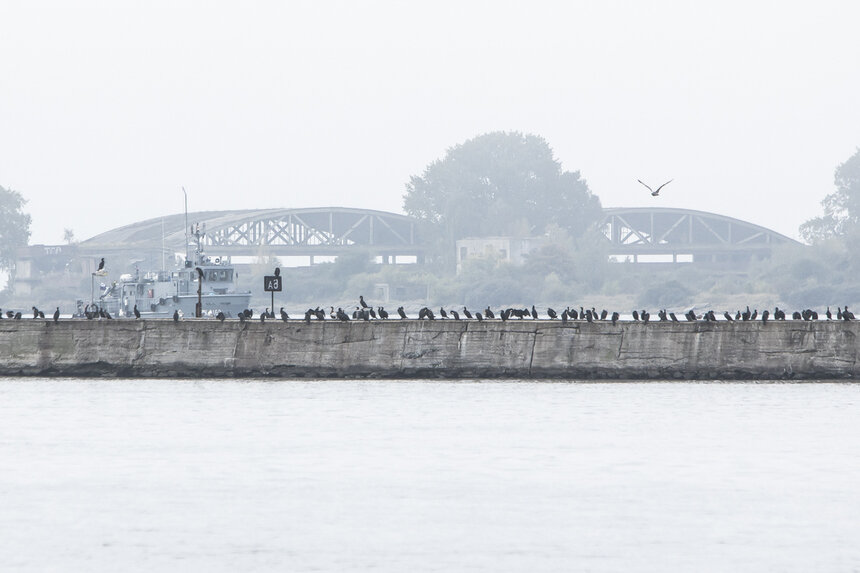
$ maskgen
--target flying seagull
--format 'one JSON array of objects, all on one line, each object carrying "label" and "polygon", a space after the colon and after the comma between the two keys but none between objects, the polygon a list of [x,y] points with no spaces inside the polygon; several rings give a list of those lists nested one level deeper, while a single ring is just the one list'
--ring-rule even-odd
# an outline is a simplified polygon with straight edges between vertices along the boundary
[{"label": "flying seagull", "polygon": [[636,180],[651,191],[651,195],[654,196],[658,196],[661,189],[665,186],[673,181],[674,180],[670,180],[665,183],[661,185],[655,190],[654,190],[649,186],[645,183],[640,180]]}]

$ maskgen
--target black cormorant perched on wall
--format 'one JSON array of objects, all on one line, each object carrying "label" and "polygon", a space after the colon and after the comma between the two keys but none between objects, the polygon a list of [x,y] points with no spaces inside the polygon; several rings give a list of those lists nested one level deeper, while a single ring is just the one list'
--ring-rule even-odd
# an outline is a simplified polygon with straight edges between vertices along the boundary
[{"label": "black cormorant perched on wall", "polygon": [[389,313],[383,308],[385,307],[380,306],[377,311],[380,319],[385,320],[389,319]]},{"label": "black cormorant perched on wall", "polygon": [[38,308],[34,306],[32,307],[33,313],[33,318],[38,320],[40,312]]},{"label": "black cormorant perched on wall", "polygon": [[692,309],[685,313],[685,317],[687,321],[691,322],[695,322],[696,321],[696,317],[695,313]]},{"label": "black cormorant perched on wall", "polygon": [[468,319],[472,319],[473,317],[471,312],[464,306],[463,312],[464,316]]},{"label": "black cormorant perched on wall", "polygon": [[443,319],[447,319],[448,317],[447,313],[443,307],[440,307],[440,309],[439,313],[441,318]]},{"label": "black cormorant perched on wall", "polygon": [[670,312],[669,315],[670,318],[672,322],[678,322],[678,319],[674,312]]},{"label": "black cormorant perched on wall", "polygon": [[564,310],[563,310],[560,318],[562,323],[567,323],[569,315],[567,309],[566,309]]},{"label": "black cormorant perched on wall", "polygon": [[762,313],[762,322],[765,323],[768,321],[769,315],[770,314],[769,310],[765,309]]},{"label": "black cormorant perched on wall", "polygon": [[536,320],[537,318],[538,320],[538,314],[534,305],[532,305],[531,312],[531,317]]},{"label": "black cormorant perched on wall", "polygon": [[99,272],[103,270],[105,265],[105,261],[103,257],[102,257],[99,263],[98,267],[97,272]]},{"label": "black cormorant perched on wall", "polygon": [[617,312],[613,312],[611,316],[611,320],[614,327],[618,321],[620,317],[619,313]]},{"label": "black cormorant perched on wall", "polygon": [[831,320],[832,318],[832,314],[828,306],[825,313],[827,320]]},{"label": "black cormorant perched on wall", "polygon": [[484,316],[488,319],[495,319],[495,316],[489,306],[485,309]]},{"label": "black cormorant perched on wall", "polygon": [[59,307],[57,307],[53,315],[53,321],[56,322],[59,320],[60,314]]},{"label": "black cormorant perched on wall", "polygon": [[758,313],[757,309],[754,309],[754,310],[750,317],[750,320],[756,320]]},{"label": "black cormorant perched on wall", "polygon": [[368,304],[365,301],[362,294],[361,296],[360,294],[360,299],[359,301],[362,308],[368,308]]},{"label": "black cormorant perched on wall", "polygon": [[547,313],[550,319],[554,319],[558,317],[557,313],[553,308],[549,307],[547,309]]},{"label": "black cormorant perched on wall", "polygon": [[604,309],[601,312],[600,316],[600,320],[606,320],[609,313],[608,314],[608,310]]},{"label": "black cormorant perched on wall", "polygon": [[178,322],[179,320],[179,316],[178,309],[175,309],[173,315],[173,320],[174,322]]},{"label": "black cormorant perched on wall", "polygon": [[403,307],[401,305],[399,308],[398,306],[397,312],[401,320],[406,319],[407,317]]},{"label": "black cormorant perched on wall", "polygon": [[634,321],[639,321],[640,318],[637,310],[633,310],[632,312],[632,316]]},{"label": "black cormorant perched on wall", "polygon": [[725,310],[724,315],[725,319],[730,322],[733,322],[734,320],[727,310],[726,312]]},{"label": "black cormorant perched on wall", "polygon": [[224,313],[221,311],[220,310],[216,316],[216,319],[223,323],[226,317]]},{"label": "black cormorant perched on wall", "polygon": [[283,307],[280,307],[280,316],[282,320],[282,321],[286,322],[289,318],[289,314],[285,311]]},{"label": "black cormorant perched on wall", "polygon": [[452,309],[451,314],[455,320],[459,321],[460,319],[459,313],[455,310],[453,310]]},{"label": "black cormorant perched on wall", "polygon": [[14,315],[14,319],[16,320],[20,320],[22,316],[21,312],[16,312]]},{"label": "black cormorant perched on wall", "polygon": [[133,314],[135,317],[135,319],[140,319],[141,314],[137,307],[136,303],[133,308]]},{"label": "black cormorant perched on wall", "polygon": [[476,312],[475,314],[475,318],[480,322],[481,321],[483,321],[483,317],[481,313],[480,312]]}]

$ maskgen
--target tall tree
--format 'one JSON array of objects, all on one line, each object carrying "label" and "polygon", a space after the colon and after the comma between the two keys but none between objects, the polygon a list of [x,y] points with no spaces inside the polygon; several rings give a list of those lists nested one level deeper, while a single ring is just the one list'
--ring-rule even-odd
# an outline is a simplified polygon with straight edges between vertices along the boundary
[{"label": "tall tree", "polygon": [[860,230],[860,147],[855,153],[835,170],[835,178],[836,191],[826,196],[821,203],[824,209],[824,215],[810,220],[801,225],[800,234],[807,242],[814,242]]},{"label": "tall tree", "polygon": [[514,132],[492,132],[473,138],[448,150],[444,158],[431,163],[421,176],[412,176],[404,194],[404,209],[410,215],[426,222],[435,229],[434,235],[444,253],[452,253],[456,239],[471,236],[506,235],[537,235],[543,233],[549,224],[555,224],[565,229],[575,238],[581,236],[601,215],[601,206],[598,198],[590,192],[586,182],[578,172],[563,171],[552,150],[542,137]]},{"label": "tall tree", "polygon": [[30,215],[23,212],[23,207],[26,202],[20,193],[0,186],[0,269],[11,269],[15,259],[15,249],[27,245],[30,235],[29,229],[31,221]]}]

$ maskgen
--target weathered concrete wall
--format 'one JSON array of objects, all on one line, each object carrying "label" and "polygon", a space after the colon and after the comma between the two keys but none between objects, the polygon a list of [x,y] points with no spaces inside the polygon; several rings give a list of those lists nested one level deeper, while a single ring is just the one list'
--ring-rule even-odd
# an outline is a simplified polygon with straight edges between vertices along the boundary
[{"label": "weathered concrete wall", "polygon": [[407,320],[335,322],[270,321],[241,323],[205,320],[87,321],[1,320],[0,325],[0,375],[132,376],[137,377],[244,377],[501,378],[616,379],[808,379],[860,377],[858,362],[859,323],[817,321],[685,323],[601,323],[545,321],[429,321]]}]

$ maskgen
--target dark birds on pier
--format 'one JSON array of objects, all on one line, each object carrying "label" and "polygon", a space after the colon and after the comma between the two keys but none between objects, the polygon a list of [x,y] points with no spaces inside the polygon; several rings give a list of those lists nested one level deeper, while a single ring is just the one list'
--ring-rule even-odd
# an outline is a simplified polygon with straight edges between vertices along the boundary
[{"label": "dark birds on pier", "polygon": [[[242,312],[241,311],[238,315],[238,320],[239,318],[240,323],[244,323],[247,319],[244,313]],[[307,314],[306,317],[307,322],[309,322],[309,317]]]},{"label": "dark birds on pier", "polygon": [[832,314],[828,306],[825,313],[827,320],[831,320],[832,318]]},{"label": "dark birds on pier", "polygon": [[347,313],[343,311],[343,309],[339,307],[335,315],[337,319],[338,320],[342,322],[346,322],[350,320],[350,319]]},{"label": "dark birds on pier", "polygon": [[280,310],[280,316],[282,320],[282,321],[286,322],[289,318],[289,314],[285,311],[283,307],[281,307]]},{"label": "dark birds on pier", "polygon": [[105,265],[105,261],[103,257],[102,257],[99,263],[98,267],[97,272],[99,272],[103,270]]},{"label": "dark birds on pier", "polygon": [[174,310],[173,316],[173,320],[174,322],[178,322],[179,320],[179,316],[178,309],[176,310]]},{"label": "dark birds on pier", "polygon": [[570,318],[573,320],[576,320],[580,317],[575,309],[570,309],[568,313]]},{"label": "dark birds on pier", "polygon": [[261,323],[265,323],[265,321],[268,315],[268,312],[264,312],[259,315],[259,319]]},{"label": "dark birds on pier", "polygon": [[758,313],[757,309],[754,309],[754,310],[750,317],[750,320],[755,321],[758,315]]},{"label": "dark birds on pier", "polygon": [[640,317],[643,322],[646,323],[650,320],[650,315],[644,308],[640,314]]},{"label": "dark birds on pier", "polygon": [[371,307],[370,307],[365,311],[370,314],[370,318],[375,319],[377,319],[377,316],[375,310]]},{"label": "dark birds on pier", "polygon": [[479,322],[483,321],[483,317],[481,313],[479,312],[477,312],[475,313],[475,317]]},{"label": "dark birds on pier", "polygon": [[674,312],[670,312],[669,315],[670,318],[672,322],[678,322],[678,319]]},{"label": "dark birds on pier", "polygon": [[397,312],[401,320],[407,318],[407,316],[402,306],[400,306],[399,308],[398,306]]},{"label": "dark birds on pier", "polygon": [[637,310],[633,310],[632,312],[632,316],[634,321],[639,321],[640,318]]},{"label": "dark birds on pier", "polygon": [[448,314],[447,313],[443,307],[440,307],[440,309],[439,313],[441,318],[446,319],[448,318]]},{"label": "dark birds on pier", "polygon": [[747,321],[749,320],[751,316],[751,312],[749,306],[747,306],[745,311],[741,314],[742,321]]},{"label": "dark birds on pier", "polygon": [[742,315],[740,310],[737,310],[735,317],[735,320],[740,320],[742,319]]},{"label": "dark birds on pier", "polygon": [[592,323],[594,318],[594,315],[592,311],[591,310],[587,310],[585,316],[587,322]]},{"label": "dark birds on pier", "polygon": [[[313,312],[311,309],[308,309],[305,314],[304,319],[305,323],[309,325],[311,320],[311,316]],[[245,321],[244,315],[240,313],[240,321],[243,322]]]},{"label": "dark birds on pier", "polygon": [[508,319],[510,315],[510,309],[503,309],[500,313],[500,318],[502,322],[506,322]]},{"label": "dark birds on pier", "polygon": [[[568,311],[566,308],[562,313],[560,318],[562,323],[567,323],[568,319]],[[504,317],[504,312],[503,315]]]},{"label": "dark birds on pier", "polygon": [[724,314],[725,319],[730,322],[734,321],[734,320],[727,310]]},{"label": "dark birds on pier", "polygon": [[223,323],[226,317],[224,313],[221,311],[220,310],[216,316],[216,319]]},{"label": "dark birds on pier", "polygon": [[611,316],[611,320],[614,327],[615,326],[620,317],[619,313],[617,312],[613,312]]},{"label": "dark birds on pier", "polygon": [[651,195],[654,196],[658,196],[661,189],[673,181],[673,179],[670,180],[666,182],[661,185],[655,190],[654,190],[648,185],[640,180],[637,179],[638,182],[647,188],[651,191]]},{"label": "dark birds on pier", "polygon": [[380,306],[377,311],[380,319],[385,320],[389,319],[389,313],[383,308],[385,307]]},{"label": "dark birds on pier", "polygon": [[368,308],[368,304],[365,301],[362,294],[361,296],[360,294],[360,299],[359,301],[362,308]]},{"label": "dark birds on pier", "polygon": [[536,320],[538,318],[538,314],[534,305],[532,305],[531,312],[531,314],[532,318]]},{"label": "dark birds on pier", "polygon": [[696,321],[696,317],[695,313],[692,309],[686,313],[685,316],[686,320],[690,322],[694,322]]},{"label": "dark birds on pier", "polygon": [[33,313],[33,318],[38,320],[40,312],[39,309],[34,306],[32,307]]},{"label": "dark birds on pier", "polygon": [[843,320],[843,314],[841,308],[842,307],[837,307],[837,320]]},{"label": "dark birds on pier", "polygon": [[453,315],[454,320],[459,321],[460,319],[459,313],[455,310],[452,310],[451,313],[452,317]]},{"label": "dark birds on pier", "polygon": [[606,320],[608,315],[608,311],[605,309],[604,308],[601,312],[600,316],[600,320]]},{"label": "dark birds on pier", "polygon": [[795,310],[792,314],[792,319],[795,320],[802,320],[802,316],[800,312],[796,311]]},{"label": "dark birds on pier", "polygon": [[60,316],[60,312],[59,307],[57,307],[53,315],[53,320],[54,322],[58,322]]},{"label": "dark birds on pier", "polygon": [[[556,312],[553,308],[551,308],[551,307],[547,309],[547,313],[550,319],[556,319],[558,316]],[[566,321],[566,316],[565,319]]]},{"label": "dark birds on pier", "polygon": [[14,319],[17,320],[21,320],[22,315],[21,312],[16,312],[14,315]]},{"label": "dark birds on pier", "polygon": [[768,321],[769,315],[770,314],[769,310],[765,309],[762,313],[762,322],[765,323]]},{"label": "dark birds on pier", "polygon": [[856,318],[855,317],[853,313],[849,311],[848,306],[846,305],[843,310],[842,315],[843,313],[843,319],[846,321],[854,320]]},{"label": "dark birds on pier", "polygon": [[465,317],[465,318],[470,319],[474,318],[473,317],[471,312],[464,306],[463,313]]},{"label": "dark birds on pier", "polygon": [[494,313],[492,311],[489,306],[485,309],[484,316],[488,319],[494,319],[495,317]]},{"label": "dark birds on pier", "polygon": [[139,310],[138,309],[136,303],[133,308],[133,314],[135,317],[135,319],[140,319],[141,315]]}]

